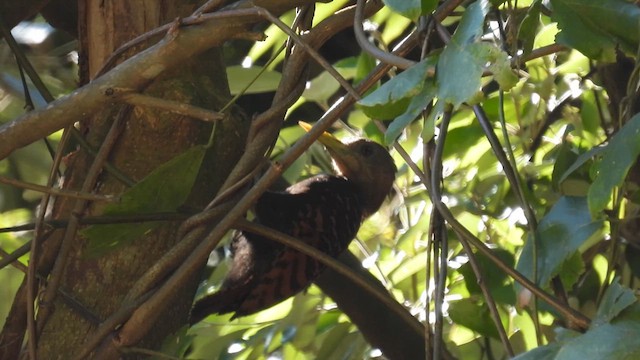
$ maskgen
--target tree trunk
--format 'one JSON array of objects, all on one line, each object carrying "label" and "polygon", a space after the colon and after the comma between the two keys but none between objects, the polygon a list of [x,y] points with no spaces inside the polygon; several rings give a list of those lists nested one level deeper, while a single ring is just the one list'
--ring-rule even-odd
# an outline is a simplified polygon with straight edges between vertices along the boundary
[{"label": "tree trunk", "polygon": [[[39,316],[45,311],[51,311],[38,340],[38,359],[68,359],[75,355],[84,342],[92,336],[98,324],[122,306],[122,301],[137,279],[175,244],[178,222],[166,222],[161,226],[125,246],[96,257],[86,255],[87,241],[76,232],[62,278],[61,286],[84,310],[70,306],[69,301],[58,296],[52,304],[40,304]],[[134,182],[138,182],[154,169],[196,144],[207,143],[212,126],[201,121],[147,107],[124,108],[119,104],[105,107],[102,112],[83,123],[85,138],[94,149],[98,149],[116,117],[124,115],[124,124],[107,160]],[[145,2],[121,0],[107,1],[93,0],[81,5],[79,17],[80,53],[83,62],[81,79],[93,78],[110,54],[124,43],[141,34],[171,21],[177,17],[189,15],[197,6],[193,1],[177,1],[157,0]],[[219,49],[213,49],[191,60],[179,69],[167,72],[148,86],[145,93],[158,98],[174,100],[208,109],[220,109],[230,98],[225,70]],[[249,122],[243,117],[238,115],[226,118],[217,125],[213,147],[205,157],[200,175],[193,189],[188,206],[203,207],[203,199],[211,199],[241,154]],[[161,326],[154,327],[139,346],[157,348],[163,339],[186,322],[198,279],[194,278],[179,291],[181,295],[164,314],[157,314],[157,319],[162,319]],[[79,150],[68,157],[64,188],[80,189],[94,159],[87,151]],[[65,229],[53,233],[43,247],[43,257],[39,259],[39,272],[47,275],[55,263],[61,261],[60,248]],[[128,187],[103,170],[93,190],[103,194],[120,194]],[[52,216],[58,219],[68,219],[78,200],[64,199],[56,203]],[[98,216],[105,204],[91,203],[80,216]],[[133,55],[142,49],[138,45],[127,52],[127,56]],[[90,319],[92,313],[97,319]]]}]

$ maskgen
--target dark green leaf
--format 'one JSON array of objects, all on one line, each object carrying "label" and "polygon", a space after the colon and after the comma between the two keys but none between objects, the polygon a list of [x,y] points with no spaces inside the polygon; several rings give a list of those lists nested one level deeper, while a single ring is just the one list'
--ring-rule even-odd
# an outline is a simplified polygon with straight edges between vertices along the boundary
[{"label": "dark green leaf", "polygon": [[579,155],[575,160],[572,165],[567,168],[557,180],[557,183],[560,184],[565,181],[568,177],[570,175],[595,156],[601,153],[606,147],[595,147],[584,153]]},{"label": "dark green leaf", "polygon": [[522,43],[522,49],[524,54],[529,54],[533,48],[535,37],[537,30],[541,23],[540,20],[541,0],[536,0],[530,7],[527,12],[527,13],[522,21],[518,30],[518,38]]},{"label": "dark green leaf", "polygon": [[588,197],[589,207],[591,214],[595,217],[607,206],[614,188],[621,186],[629,170],[636,160],[640,151],[640,114],[636,114],[613,136],[603,152],[601,161],[594,165],[596,177],[589,190]]},{"label": "dark green leaf", "polygon": [[497,329],[491,317],[488,307],[483,304],[478,304],[470,299],[464,299],[460,300],[449,302],[448,314],[451,319],[455,323],[466,327],[482,335],[495,338],[499,337]]},{"label": "dark green leaf", "polygon": [[423,0],[421,1],[422,5],[422,15],[428,15],[436,9],[438,2],[437,0]]},{"label": "dark green leaf", "polygon": [[[552,180],[553,184],[556,188],[560,188],[561,180],[571,165],[572,166],[577,161],[578,156],[573,150],[572,145],[568,142],[564,141],[557,149],[553,170],[552,176]],[[569,132],[569,128],[565,132],[565,136]]]},{"label": "dark green leaf", "polygon": [[[570,197],[566,196],[559,199],[550,211],[540,222],[536,233],[537,243],[537,252],[534,252],[533,236],[529,236],[520,256],[517,269],[529,278],[533,280],[533,269],[534,253],[537,257],[537,283],[545,287],[553,277],[558,275],[566,261],[570,259],[579,248],[600,230],[602,226],[602,221],[592,221],[587,205],[586,199],[582,197]],[[517,291],[521,289],[520,285],[516,285]]]},{"label": "dark green leaf", "polygon": [[[206,150],[205,146],[195,146],[155,169],[146,177],[129,189],[123,194],[119,203],[110,204],[105,207],[104,215],[132,215],[174,211],[185,202],[192,188],[202,162]],[[88,254],[97,255],[126,242],[134,240],[162,223],[160,222],[143,222],[145,223],[125,224],[93,225],[81,231],[82,235],[88,239]]]},{"label": "dark green leaf", "polygon": [[[499,268],[485,256],[480,253],[475,253],[476,259],[482,271],[484,285],[488,288],[497,303],[510,304],[515,304],[515,295],[512,284],[509,283],[507,274]],[[482,292],[478,280],[469,262],[461,266],[458,270],[463,277],[466,287],[470,294],[482,295]],[[514,255],[506,250],[500,249],[496,249],[492,251],[506,264],[512,267],[515,262]]]},{"label": "dark green leaf", "polygon": [[637,302],[637,300],[632,290],[621,286],[616,278],[609,286],[603,297],[593,322],[592,326],[598,326],[602,324],[610,322],[620,314],[624,310],[633,304]]},{"label": "dark green leaf", "polygon": [[640,8],[630,2],[622,0],[550,0],[553,7],[552,19],[557,22],[561,31],[556,38],[557,42],[576,49],[588,57],[596,60],[615,61],[615,52],[618,48],[635,53],[639,38],[639,30]]}]

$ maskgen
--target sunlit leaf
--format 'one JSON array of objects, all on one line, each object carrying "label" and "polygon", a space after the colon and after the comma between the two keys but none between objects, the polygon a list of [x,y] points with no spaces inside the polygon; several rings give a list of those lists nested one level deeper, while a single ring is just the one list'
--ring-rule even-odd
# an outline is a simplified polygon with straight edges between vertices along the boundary
[{"label": "sunlit leaf", "polygon": [[482,33],[484,18],[488,12],[489,4],[487,0],[481,0],[470,5],[465,11],[459,26],[440,56],[438,63],[437,79],[440,90],[440,97],[457,107],[474,96],[480,90],[480,81],[486,61],[482,58],[487,46],[475,42]]},{"label": "sunlit leaf", "polygon": [[424,86],[420,92],[416,96],[412,98],[405,112],[401,115],[395,118],[389,126],[385,135],[385,143],[389,145],[393,143],[396,139],[409,124],[416,119],[433,99],[436,93],[435,84],[431,81],[426,81]]},{"label": "sunlit leaf", "polygon": [[400,115],[405,112],[413,96],[416,96],[422,90],[427,74],[433,70],[434,65],[433,58],[428,58],[413,66],[387,82],[359,102],[363,110],[368,117],[379,119],[389,119]]}]

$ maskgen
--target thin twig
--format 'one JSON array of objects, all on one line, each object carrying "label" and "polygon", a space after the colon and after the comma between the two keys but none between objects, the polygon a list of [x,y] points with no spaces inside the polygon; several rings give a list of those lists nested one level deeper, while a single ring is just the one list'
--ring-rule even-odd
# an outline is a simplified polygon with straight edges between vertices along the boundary
[{"label": "thin twig", "polygon": [[[222,218],[201,243],[174,273],[145,304],[144,308],[137,309],[123,326],[120,331],[120,344],[124,346],[135,343],[137,339],[153,322],[149,321],[156,312],[169,304],[173,291],[183,280],[198,271],[220,239],[233,224],[235,220],[241,217],[248,208],[269,185],[279,177],[285,167],[292,163],[341,113],[352,105],[355,99],[347,95],[326,113],[316,126],[287,152],[281,159],[281,163],[275,165],[268,169],[261,179],[238,201],[234,203],[234,207]],[[247,174],[264,155],[264,142],[271,142],[271,131],[279,129],[279,124],[265,119],[263,128],[254,138],[254,146],[249,147],[234,169],[221,189],[221,193]],[[301,77],[299,73],[288,74],[284,72],[281,84],[273,102],[278,103],[290,93],[292,88],[298,85]],[[361,85],[358,90],[367,89],[382,77],[391,66],[381,63]],[[301,52],[293,52],[298,55],[292,56],[289,64],[291,69],[301,69],[306,60],[306,56],[300,56]],[[316,34],[313,30],[304,37],[311,45],[316,46],[324,40],[324,34]],[[415,34],[400,44],[399,53],[404,54],[414,46]],[[349,19],[350,14],[345,11],[320,23],[337,23]],[[200,238],[202,231],[198,229],[194,229],[185,236]],[[284,114],[283,112],[275,112],[270,116],[274,119]],[[336,31],[341,25],[326,28]]]},{"label": "thin twig", "polygon": [[224,119],[225,115],[222,113],[209,110],[195,106],[182,102],[159,98],[139,93],[132,92],[128,92],[119,96],[122,100],[130,105],[151,107],[162,110],[166,110],[170,112],[200,120],[207,122],[219,121]]},{"label": "thin twig", "polygon": [[302,48],[326,71],[336,80],[337,80],[344,89],[349,92],[355,97],[360,95],[354,92],[353,88],[347,80],[332,67],[330,63],[319,54],[317,50],[310,46],[297,34],[279,19],[263,8],[258,8],[261,15],[277,26],[289,36],[294,41],[296,45]]},{"label": "thin twig", "polygon": [[[71,214],[70,222],[66,229],[59,252],[46,289],[42,298],[42,303],[38,316],[38,332],[41,332],[52,310],[53,302],[60,284],[73,243],[79,223],[80,214],[84,212],[87,202],[86,200],[79,200],[75,205]],[[129,112],[130,108],[126,105],[120,111],[116,117],[97,155],[88,171],[81,189],[84,192],[89,192],[94,186],[102,167],[117,139],[125,119]]]},{"label": "thin twig", "polygon": [[196,10],[195,9],[194,13],[191,15],[195,17],[206,13],[212,12],[214,11],[221,7],[227,1],[225,0],[208,0],[206,3],[201,6]]},{"label": "thin twig", "polygon": [[406,319],[406,323],[414,325],[412,329],[422,336],[424,328],[415,320],[411,314],[401,307],[397,307],[397,302],[386,292],[381,291],[378,287],[372,286],[370,282],[363,278],[341,262],[310,245],[303,242],[293,237],[273,229],[244,219],[239,219],[236,223],[235,227],[240,230],[250,232],[267,238],[277,242],[311,257],[340,274],[347,278],[370,295],[376,298],[399,317]]},{"label": "thin twig", "polygon": [[[416,64],[415,62],[382,50],[370,43],[367,38],[363,28],[364,16],[364,6],[365,0],[357,0],[354,22],[354,29],[356,40],[362,49],[377,59],[388,64],[398,67],[400,69],[406,69]],[[380,1],[378,0],[370,0],[373,1]]]},{"label": "thin twig", "polygon": [[[120,330],[119,342],[121,346],[133,345],[152,323],[149,321],[155,313],[169,304],[176,286],[199,270],[224,234],[231,228],[235,221],[240,218],[265,190],[281,175],[283,170],[297,159],[304,150],[309,147],[322,132],[316,126],[280,158],[280,162],[270,167],[256,184],[238,201],[234,203],[234,207],[223,217],[200,244],[174,273],[144,305],[136,311]],[[255,136],[252,144],[257,146],[248,147],[244,155],[232,172],[220,191],[224,191],[246,175],[264,155],[263,146],[272,146],[272,131],[275,135],[280,126],[279,122],[265,120],[261,129]],[[289,61],[290,73],[285,72],[273,102],[278,103],[289,96],[292,89],[298,86],[307,61],[307,53],[301,49],[293,53]],[[310,45],[317,46],[319,41],[324,41],[324,35],[312,31],[304,37]],[[348,21],[350,13],[345,12],[331,18],[330,22]],[[272,114],[272,119],[280,118],[286,109]],[[324,32],[327,28],[336,31],[341,27],[335,26],[326,28],[318,27]],[[198,227],[186,235],[190,237],[193,232],[203,232]],[[334,109],[347,109],[341,105]],[[336,116],[331,110],[328,115]]]},{"label": "thin twig", "polygon": [[[521,273],[509,266],[492,251],[489,247],[476,237],[459,222],[444,203],[440,202],[433,202],[437,209],[456,233],[461,241],[467,241],[477,249],[500,269],[510,276],[524,287],[546,302],[562,316],[569,321],[574,323],[582,329],[587,329],[590,323],[590,319],[581,313],[561,302],[551,295],[547,293]],[[393,147],[401,156],[414,173],[416,174],[427,189],[428,193],[432,193],[429,177],[414,163],[410,156],[402,146],[396,142]]]},{"label": "thin twig", "polygon": [[6,177],[0,175],[0,183],[2,183],[20,188],[57,196],[73,198],[94,201],[101,201],[112,202],[117,201],[118,196],[110,195],[104,195],[88,193],[83,193],[79,191],[75,191],[46,186],[24,182],[19,180]]},{"label": "thin twig", "polygon": [[570,50],[570,48],[560,44],[555,43],[548,45],[533,50],[528,54],[520,56],[515,56],[511,61],[511,66],[515,68],[520,68],[522,64],[531,60],[561,52]]},{"label": "thin twig", "polygon": [[[502,343],[510,357],[515,356],[502,322],[492,295],[486,285],[484,281],[483,273],[478,263],[472,248],[467,241],[460,241],[467,255],[470,263],[483,294],[491,316],[496,327]],[[437,202],[441,203],[442,194],[441,193],[442,169],[442,158],[452,110],[451,105],[443,115],[433,157],[431,172],[431,190],[430,194],[433,202]],[[440,266],[446,267],[446,263]]]}]

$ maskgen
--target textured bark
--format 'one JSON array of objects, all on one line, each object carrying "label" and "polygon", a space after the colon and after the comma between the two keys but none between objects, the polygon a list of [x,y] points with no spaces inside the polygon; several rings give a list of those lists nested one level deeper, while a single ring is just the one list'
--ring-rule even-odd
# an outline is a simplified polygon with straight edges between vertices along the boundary
[{"label": "textured bark", "polygon": [[[124,297],[138,278],[176,243],[175,231],[180,223],[168,222],[145,236],[135,240],[129,245],[97,257],[87,257],[85,239],[77,235],[64,273],[62,288],[102,321],[119,308]],[[206,143],[212,126],[200,121],[146,107],[133,107],[127,117],[126,123],[109,158],[110,162],[134,181],[139,181],[155,168],[197,143]],[[120,45],[140,34],[171,21],[176,17],[188,15],[198,5],[188,1],[87,1],[80,13],[80,35],[81,53],[86,62],[84,78],[93,77],[108,56]],[[224,67],[219,50],[213,49],[186,63],[180,68],[165,73],[147,88],[146,93],[155,97],[174,100],[210,109],[220,109],[230,99]],[[215,192],[241,154],[249,122],[243,116],[235,116],[221,122],[216,129],[215,144],[206,158],[189,206],[202,206]],[[76,309],[69,308],[68,303],[57,297],[52,312],[38,340],[38,355],[40,359],[67,359],[73,356],[87,339],[92,336],[97,325]],[[167,312],[158,316],[163,325],[154,327],[139,346],[157,348],[163,339],[185,323],[198,279],[194,279],[177,292],[183,295],[176,299]],[[85,123],[86,140],[97,149],[122,105],[113,105]],[[65,183],[65,188],[78,189],[94,157],[83,151],[77,151],[69,160]],[[46,273],[53,263],[63,230],[55,233],[46,244],[40,270]],[[97,188],[98,193],[120,194],[127,187],[106,173],[102,173]],[[68,218],[75,201],[65,200],[57,204],[53,215],[58,218]],[[99,215],[103,204],[94,204],[87,209],[86,215]],[[132,55],[142,49],[134,48],[128,55]]]}]

